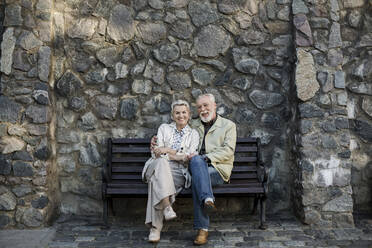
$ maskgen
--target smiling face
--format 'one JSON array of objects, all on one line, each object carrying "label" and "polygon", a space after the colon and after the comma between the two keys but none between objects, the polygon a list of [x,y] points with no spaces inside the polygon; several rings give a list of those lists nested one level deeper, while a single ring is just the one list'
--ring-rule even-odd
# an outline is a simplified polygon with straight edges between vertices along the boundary
[{"label": "smiling face", "polygon": [[216,110],[217,106],[216,104],[210,97],[206,96],[201,96],[203,97],[198,98],[196,104],[197,102],[197,109],[199,116],[203,122],[209,122],[214,119],[216,118]]},{"label": "smiling face", "polygon": [[184,105],[177,105],[173,107],[172,118],[176,123],[177,128],[179,128],[181,129],[186,126],[190,117],[190,112],[188,108]]}]

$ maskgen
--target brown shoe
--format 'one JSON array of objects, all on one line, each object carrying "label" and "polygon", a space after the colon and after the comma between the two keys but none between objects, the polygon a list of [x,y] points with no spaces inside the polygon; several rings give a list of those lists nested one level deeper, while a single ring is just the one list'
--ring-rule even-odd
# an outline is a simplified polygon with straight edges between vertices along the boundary
[{"label": "brown shoe", "polygon": [[217,209],[213,201],[205,201],[204,204],[204,210],[205,210],[207,214],[209,214],[213,213],[217,211]]},{"label": "brown shoe", "polygon": [[206,231],[201,229],[197,231],[199,232],[198,233],[195,240],[194,239],[194,244],[197,245],[203,245],[207,243],[208,241],[208,231]]}]

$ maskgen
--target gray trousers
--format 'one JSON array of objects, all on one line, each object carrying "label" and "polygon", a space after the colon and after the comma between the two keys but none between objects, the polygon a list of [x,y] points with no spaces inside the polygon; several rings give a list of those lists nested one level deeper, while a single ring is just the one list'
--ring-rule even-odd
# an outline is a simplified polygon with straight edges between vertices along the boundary
[{"label": "gray trousers", "polygon": [[163,210],[165,206],[159,203],[166,197],[170,197],[170,203],[173,204],[175,200],[175,196],[181,191],[185,184],[185,178],[183,174],[181,169],[183,165],[178,163],[174,161],[169,161],[166,159],[161,157],[156,159],[151,162],[146,171],[145,176],[148,183],[148,195],[145,224],[151,227],[151,226],[155,227],[159,230],[161,230],[163,226]]}]

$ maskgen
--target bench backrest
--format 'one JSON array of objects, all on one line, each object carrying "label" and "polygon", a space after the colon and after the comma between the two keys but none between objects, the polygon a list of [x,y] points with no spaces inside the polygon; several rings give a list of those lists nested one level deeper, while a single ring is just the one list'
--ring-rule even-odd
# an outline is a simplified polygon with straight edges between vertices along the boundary
[{"label": "bench backrest", "polygon": [[[143,184],[141,178],[141,174],[144,164],[151,155],[149,147],[150,145],[150,139],[133,139],[122,138],[118,139],[108,139],[108,156],[107,171],[109,175],[110,182],[124,185]],[[250,185],[253,187],[260,186],[257,175],[257,169],[259,164],[260,148],[260,142],[258,138],[238,138],[236,146],[233,172],[230,179],[230,184],[243,185]]]}]

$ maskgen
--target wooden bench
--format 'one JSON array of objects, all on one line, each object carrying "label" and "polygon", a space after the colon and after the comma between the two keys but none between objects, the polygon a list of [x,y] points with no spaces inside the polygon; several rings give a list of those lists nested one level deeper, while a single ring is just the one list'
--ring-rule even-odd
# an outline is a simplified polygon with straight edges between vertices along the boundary
[{"label": "wooden bench", "polygon": [[[107,226],[108,212],[109,207],[113,210],[112,198],[126,198],[147,197],[147,185],[141,180],[141,174],[144,164],[151,155],[150,150],[150,139],[136,139],[123,138],[119,139],[108,139],[108,158],[107,163],[103,169],[102,197],[104,202],[103,207],[103,220]],[[260,159],[260,142],[259,138],[238,138],[235,153],[235,160],[230,182],[213,188],[213,192],[216,197],[223,196],[243,196],[254,197],[253,215],[256,211],[258,203],[260,203],[260,229],[266,229],[265,218],[265,203],[267,192],[267,174],[264,166]],[[191,197],[191,189],[184,189],[178,196]]]}]

